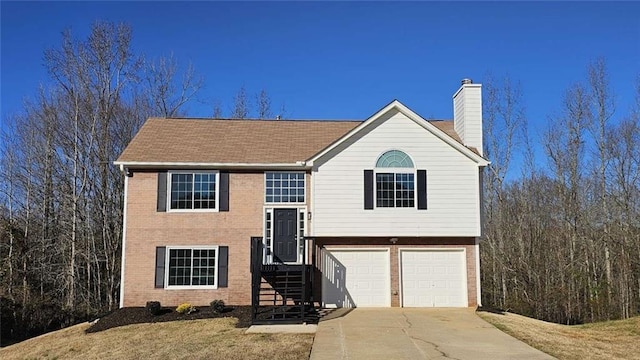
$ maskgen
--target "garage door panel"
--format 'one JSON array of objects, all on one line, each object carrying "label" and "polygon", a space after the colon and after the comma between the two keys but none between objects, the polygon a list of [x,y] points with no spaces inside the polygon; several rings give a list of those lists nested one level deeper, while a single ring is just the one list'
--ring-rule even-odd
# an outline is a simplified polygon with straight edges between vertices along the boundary
[{"label": "garage door panel", "polygon": [[464,251],[458,250],[401,250],[401,258],[402,304],[406,307],[467,307],[466,281],[466,265]]},{"label": "garage door panel", "polygon": [[369,307],[390,306],[390,293],[389,256],[388,251],[372,250],[330,250],[324,249],[323,254],[323,301],[325,306],[348,307]]}]

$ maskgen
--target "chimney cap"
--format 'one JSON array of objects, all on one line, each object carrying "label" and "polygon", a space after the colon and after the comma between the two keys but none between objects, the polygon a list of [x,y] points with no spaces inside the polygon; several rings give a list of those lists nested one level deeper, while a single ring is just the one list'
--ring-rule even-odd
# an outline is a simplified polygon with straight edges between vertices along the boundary
[{"label": "chimney cap", "polygon": [[469,78],[465,78],[461,80],[461,84],[463,85],[468,84],[472,84],[473,82],[473,80]]}]

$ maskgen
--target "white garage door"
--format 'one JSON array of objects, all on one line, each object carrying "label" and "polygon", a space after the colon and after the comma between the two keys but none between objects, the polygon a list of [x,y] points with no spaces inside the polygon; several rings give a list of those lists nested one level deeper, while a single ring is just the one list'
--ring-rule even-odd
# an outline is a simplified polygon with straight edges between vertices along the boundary
[{"label": "white garage door", "polygon": [[330,250],[324,249],[323,254],[322,275],[323,273],[322,292],[323,302],[325,307],[381,307],[390,306],[390,288],[389,255],[388,250]]},{"label": "white garage door", "polygon": [[401,250],[402,307],[468,307],[466,283],[466,270],[465,253],[463,249],[457,250]]}]

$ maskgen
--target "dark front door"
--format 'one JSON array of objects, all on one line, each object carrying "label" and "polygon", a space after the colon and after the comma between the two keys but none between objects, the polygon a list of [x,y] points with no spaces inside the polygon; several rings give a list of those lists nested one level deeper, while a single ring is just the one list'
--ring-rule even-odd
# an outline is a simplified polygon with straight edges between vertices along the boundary
[{"label": "dark front door", "polygon": [[274,258],[274,262],[298,262],[297,228],[297,209],[274,209],[274,237],[273,242]]}]

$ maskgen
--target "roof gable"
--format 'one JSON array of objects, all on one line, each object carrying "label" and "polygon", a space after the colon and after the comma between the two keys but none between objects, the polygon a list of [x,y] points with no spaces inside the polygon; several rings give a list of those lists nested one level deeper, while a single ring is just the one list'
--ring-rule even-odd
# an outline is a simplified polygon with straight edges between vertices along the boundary
[{"label": "roof gable", "polygon": [[335,150],[348,141],[362,136],[371,128],[382,122],[386,121],[387,115],[395,111],[401,112],[402,114],[434,135],[481,166],[485,166],[491,163],[471,149],[463,145],[454,129],[452,121],[428,121],[414,112],[397,100],[394,100],[367,119],[356,127],[312,157],[308,162],[312,164],[321,159],[326,162],[326,158],[335,155]]}]

